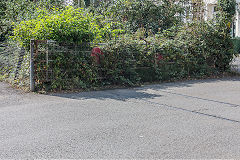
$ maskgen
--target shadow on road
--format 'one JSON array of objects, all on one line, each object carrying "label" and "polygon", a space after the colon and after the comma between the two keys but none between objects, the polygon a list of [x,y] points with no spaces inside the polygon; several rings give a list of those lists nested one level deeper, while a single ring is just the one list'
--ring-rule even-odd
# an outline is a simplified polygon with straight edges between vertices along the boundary
[{"label": "shadow on road", "polygon": [[160,90],[164,90],[174,88],[191,87],[195,84],[211,83],[215,83],[221,81],[240,81],[240,77],[230,77],[226,78],[213,79],[197,80],[192,80],[181,82],[164,83],[160,84],[146,85],[141,87],[125,89],[116,89],[112,90],[96,91],[85,92],[73,93],[55,93],[50,95],[64,98],[77,99],[81,100],[88,99],[96,99],[101,100],[110,99],[122,101],[126,101],[130,99],[152,99],[157,97],[161,97],[163,95],[148,93],[145,91],[150,89],[156,91]]},{"label": "shadow on road", "polygon": [[90,99],[96,99],[100,100],[111,99],[122,101],[126,101],[130,99],[141,99],[146,98],[150,99],[152,98],[159,97],[162,95],[152,94],[151,94],[144,92],[145,91],[138,88],[131,88],[129,89],[117,89],[113,90],[95,91],[86,92],[74,93],[68,93],[52,94],[52,96],[56,96],[64,98],[79,99],[79,100]]}]

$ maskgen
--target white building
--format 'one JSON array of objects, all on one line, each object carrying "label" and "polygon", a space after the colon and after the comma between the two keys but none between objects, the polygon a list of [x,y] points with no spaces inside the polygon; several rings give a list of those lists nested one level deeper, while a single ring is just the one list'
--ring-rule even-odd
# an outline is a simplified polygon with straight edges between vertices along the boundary
[{"label": "white building", "polygon": [[[216,14],[216,12],[217,0],[204,0],[205,8],[205,17],[204,15],[205,20],[212,19]],[[232,24],[232,36],[235,37],[240,37],[240,16],[238,11],[236,11],[236,12],[233,23]],[[240,5],[238,4],[240,4],[240,0],[236,0],[237,5],[236,8],[238,9]]]}]

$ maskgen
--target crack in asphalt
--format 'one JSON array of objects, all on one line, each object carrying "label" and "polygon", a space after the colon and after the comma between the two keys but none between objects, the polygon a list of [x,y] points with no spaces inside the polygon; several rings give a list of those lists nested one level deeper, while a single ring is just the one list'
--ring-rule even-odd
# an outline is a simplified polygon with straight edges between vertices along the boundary
[{"label": "crack in asphalt", "polygon": [[203,98],[199,97],[191,96],[179,93],[175,93],[167,91],[165,91],[159,90],[162,92],[175,95],[182,96],[183,97],[196,99],[205,101],[218,103],[221,104],[229,105],[229,106],[234,108],[239,107],[239,105],[226,102],[219,101],[210,99]]},{"label": "crack in asphalt", "polygon": [[211,114],[209,114],[197,111],[198,110],[191,110],[180,107],[176,107],[171,105],[163,104],[155,102],[153,102],[146,100],[143,99],[143,101],[144,101],[151,104],[155,106],[156,105],[163,107],[165,107],[169,108],[173,110],[173,109],[177,110],[181,110],[183,111],[192,113],[206,116],[215,118],[219,119],[233,122],[238,123],[240,123],[240,121],[236,120],[223,117]]},{"label": "crack in asphalt", "polygon": [[[236,123],[240,123],[240,121],[219,116],[211,114],[200,112],[202,110],[191,110],[180,107],[178,107],[166,104],[159,103],[150,101],[143,98],[144,99],[140,99],[143,101],[154,106],[156,106],[156,105],[161,107],[170,108],[172,110],[179,110],[191,113],[205,116],[214,118],[218,119],[232,122]],[[219,102],[219,101],[204,99],[205,98],[200,98],[199,99],[203,100],[207,100],[212,102],[216,102],[220,103]],[[117,97],[121,98],[121,95],[120,95],[116,93],[110,93]],[[197,99],[199,98],[198,97],[191,96],[185,95],[183,96],[187,96],[189,98],[193,98]],[[222,102],[220,102],[222,104],[234,105],[234,104]],[[165,92],[173,94],[178,94],[178,93],[167,92],[167,91]],[[131,102],[136,103],[140,103],[142,102],[132,101]],[[182,95],[184,94],[179,94],[181,95]]]}]

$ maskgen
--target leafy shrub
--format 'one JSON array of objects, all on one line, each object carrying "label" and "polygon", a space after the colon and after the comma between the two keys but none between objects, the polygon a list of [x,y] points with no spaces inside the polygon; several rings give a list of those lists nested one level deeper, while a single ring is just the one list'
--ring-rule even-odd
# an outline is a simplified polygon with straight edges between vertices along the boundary
[{"label": "leafy shrub", "polygon": [[[218,26],[207,22],[193,22],[179,28],[172,28],[163,32],[144,38],[146,30],[142,29],[138,30],[135,34],[131,35],[126,34],[109,41],[102,49],[104,55],[100,55],[101,60],[101,64],[95,64],[89,56],[82,56],[80,52],[77,54],[73,54],[69,51],[65,53],[55,51],[53,58],[54,79],[51,85],[52,89],[88,88],[109,85],[115,85],[134,86],[143,82],[164,81],[183,79],[192,77],[197,78],[206,77],[212,75],[218,74],[229,69],[229,64],[233,57],[232,41],[228,33],[217,30]],[[173,30],[178,32],[172,34]],[[40,67],[39,72],[43,69]]]},{"label": "leafy shrub", "polygon": [[201,64],[205,63],[209,66],[213,66],[222,71],[228,69],[234,53],[233,51],[233,47],[231,38],[229,34],[222,29],[216,24],[211,23],[207,22],[194,22],[187,26],[187,28],[183,28],[177,37],[178,40],[184,42],[183,45],[184,52],[189,55],[193,56],[198,59],[197,60],[197,64],[201,65]]},{"label": "leafy shrub", "polygon": [[96,15],[102,16],[106,19],[116,22],[120,22],[124,24],[127,30],[129,30],[132,32],[136,32],[140,28],[145,28],[148,32],[150,29],[153,33],[157,33],[160,30],[164,30],[181,23],[183,18],[179,15],[183,15],[184,8],[180,1],[178,4],[177,1],[163,0],[158,2],[150,0],[115,0],[106,2],[102,1],[97,8],[92,8],[91,11]]},{"label": "leafy shrub", "polygon": [[[98,85],[98,73],[97,67],[94,65],[92,57],[86,53],[85,54],[86,49],[91,50],[87,47],[88,45],[83,46],[78,44],[78,46],[70,44],[59,45],[55,43],[51,43],[44,45],[40,45],[40,47],[48,50],[49,58],[52,60],[48,64],[39,62],[45,62],[46,56],[44,52],[37,55],[35,60],[36,66],[36,74],[37,88],[40,90],[68,90],[77,88],[81,88],[85,89],[87,88],[91,88]],[[52,72],[47,75],[46,74],[48,69]],[[49,85],[49,78],[51,82]]]},{"label": "leafy shrub", "polygon": [[13,23],[17,24],[21,22],[22,21],[24,21],[35,18],[38,16],[36,12],[36,8],[46,8],[50,11],[53,6],[60,8],[61,8],[65,7],[64,0],[43,0],[39,1],[25,0],[1,0],[0,3],[0,41],[3,41],[7,39],[9,35],[12,35],[13,27]]},{"label": "leafy shrub", "polygon": [[94,40],[94,35],[96,31],[95,26],[92,21],[92,17],[86,13],[81,9],[74,9],[71,7],[69,7],[61,12],[56,9],[54,13],[48,14],[46,10],[40,10],[38,18],[26,21],[23,21],[18,25],[14,28],[14,34],[13,38],[25,46],[28,46],[31,39],[36,39],[43,40],[48,39],[57,41],[61,43],[64,42],[75,43],[88,42]]},{"label": "leafy shrub", "polygon": [[233,45],[234,51],[238,54],[240,54],[240,38],[239,37],[235,37],[234,39],[233,37]]},{"label": "leafy shrub", "polygon": [[[144,38],[146,30],[138,32],[131,36],[123,36],[119,41],[113,40],[105,47],[106,56],[106,66],[102,67],[108,71],[106,74],[111,73],[110,77],[115,78],[112,82],[115,80],[119,82],[119,78],[117,79],[117,77],[121,76],[128,80],[132,83],[137,82],[170,80],[173,79],[179,79],[191,77],[199,77],[208,76],[219,72],[226,71],[231,66],[229,66],[234,54],[232,47],[232,43],[230,35],[227,32],[221,31],[218,25],[208,22],[193,22],[179,28],[171,28],[161,33]],[[131,69],[132,81],[129,77],[127,71]],[[163,57],[161,60],[156,60],[159,55]],[[174,34],[173,31],[177,31]]]},{"label": "leafy shrub", "polygon": [[117,41],[114,40],[109,42],[104,48],[103,53],[104,51],[104,60],[101,64],[101,68],[103,69],[103,73],[106,77],[106,81],[105,83],[109,84],[126,85],[131,86],[139,83],[140,81],[140,77],[136,71],[136,68],[139,62],[139,58],[145,56],[142,54],[144,54],[146,50],[143,46],[145,44],[137,44],[136,41],[132,40],[127,37],[123,38],[121,38]]},{"label": "leafy shrub", "polygon": [[[223,72],[229,69],[229,64],[234,56],[233,43],[229,34],[230,29],[229,24],[232,15],[223,3],[219,5],[220,14],[212,21],[194,21],[183,24],[181,15],[184,8],[175,1],[167,0],[163,0],[159,3],[148,0],[118,0],[108,3],[101,3],[98,8],[78,9],[68,7],[61,9],[54,8],[50,13],[48,9],[41,9],[36,12],[35,17],[23,21],[15,25],[13,39],[28,48],[31,39],[50,40],[55,40],[60,50],[53,50],[51,60],[51,65],[45,63],[46,54],[38,54],[37,65],[37,81],[39,89],[45,89],[49,88],[53,90],[62,89],[89,88],[107,85],[119,85],[132,86],[140,84],[142,82],[165,81],[195,77],[203,77]],[[91,49],[86,52],[76,46],[88,44],[90,42],[105,42],[106,44],[102,50],[105,55],[100,55],[101,60],[100,64],[95,63],[91,57],[86,55]],[[52,70],[52,81],[41,81],[41,77],[47,79],[48,74],[42,72],[49,68]],[[71,49],[66,49],[69,44],[73,45]],[[50,53],[49,48],[46,48],[46,50]]]},{"label": "leafy shrub", "polygon": [[223,12],[227,14],[227,17],[230,19],[235,15],[236,11],[236,4],[237,6],[236,0],[218,0],[219,9]]},{"label": "leafy shrub", "polygon": [[17,41],[24,46],[29,46],[30,39],[47,40],[54,40],[60,43],[65,43],[63,42],[79,44],[80,43],[91,42],[94,40],[99,42],[103,39],[108,38],[112,35],[116,36],[119,30],[117,28],[112,30],[111,31],[110,24],[103,26],[99,26],[96,22],[96,18],[94,17],[83,9],[78,8],[77,10],[72,7],[67,7],[61,10],[53,8],[54,12],[50,13],[46,10],[38,10],[38,17],[27,21],[23,21],[14,28],[14,34],[13,39]]}]

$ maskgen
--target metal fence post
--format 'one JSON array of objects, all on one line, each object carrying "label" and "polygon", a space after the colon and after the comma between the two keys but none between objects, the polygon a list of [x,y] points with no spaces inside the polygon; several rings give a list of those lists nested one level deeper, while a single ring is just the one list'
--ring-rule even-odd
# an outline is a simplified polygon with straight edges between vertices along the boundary
[{"label": "metal fence post", "polygon": [[34,52],[35,42],[36,41],[32,40],[30,42],[30,91],[34,92],[35,88],[34,72]]}]

